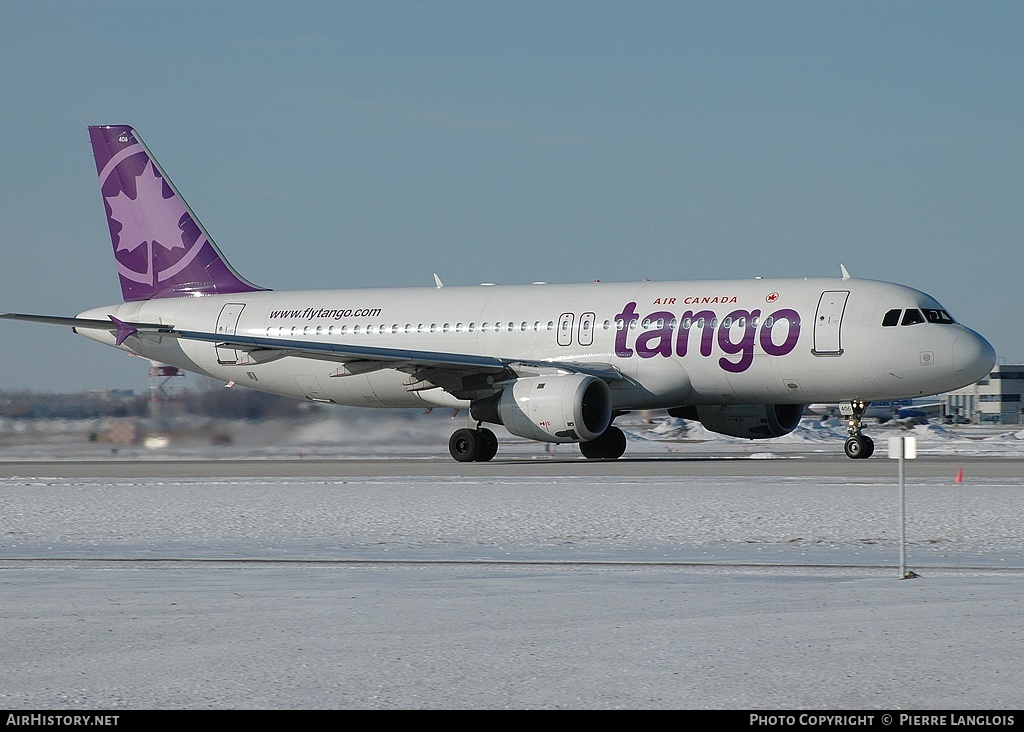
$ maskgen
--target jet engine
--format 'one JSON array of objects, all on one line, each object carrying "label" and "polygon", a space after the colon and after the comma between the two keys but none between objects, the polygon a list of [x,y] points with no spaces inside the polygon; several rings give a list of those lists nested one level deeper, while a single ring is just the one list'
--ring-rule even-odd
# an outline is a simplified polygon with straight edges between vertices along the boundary
[{"label": "jet engine", "polygon": [[697,405],[668,409],[670,416],[699,421],[706,429],[720,434],[749,439],[761,439],[779,437],[790,433],[797,427],[804,410],[804,405],[782,405],[751,404],[747,405]]},{"label": "jet engine", "polygon": [[610,425],[612,412],[611,393],[606,383],[597,377],[579,374],[557,374],[555,375],[521,378],[510,382],[499,394],[472,403],[471,414],[480,421],[504,425],[512,434],[529,439],[556,443],[590,441],[601,435]]}]

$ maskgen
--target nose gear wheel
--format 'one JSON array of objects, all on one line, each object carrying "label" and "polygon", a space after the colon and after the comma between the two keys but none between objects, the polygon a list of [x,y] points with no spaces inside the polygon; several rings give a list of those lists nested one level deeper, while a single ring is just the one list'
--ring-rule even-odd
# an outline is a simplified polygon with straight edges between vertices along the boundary
[{"label": "nose gear wheel", "polygon": [[849,420],[848,427],[849,436],[844,445],[844,450],[847,456],[852,459],[867,459],[874,453],[874,441],[866,435],[862,434],[862,417],[869,403],[861,401],[855,401],[851,403],[852,414]]}]

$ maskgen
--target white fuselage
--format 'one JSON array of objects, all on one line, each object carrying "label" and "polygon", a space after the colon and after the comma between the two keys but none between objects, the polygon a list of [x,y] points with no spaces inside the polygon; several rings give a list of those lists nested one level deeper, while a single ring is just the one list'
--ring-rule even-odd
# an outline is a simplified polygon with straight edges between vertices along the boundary
[{"label": "white fuselage", "polygon": [[[297,291],[157,299],[92,309],[79,317],[174,325],[175,329],[246,335],[307,342],[324,341],[422,352],[472,354],[527,360],[611,365],[624,376],[610,385],[615,409],[664,408],[687,404],[796,404],[902,398],[932,394],[964,386],[984,376],[991,364],[991,346],[973,331],[958,324],[925,322],[906,326],[882,327],[883,315],[893,309],[942,309],[932,297],[906,286],[866,280],[813,279],[755,280]],[[356,374],[332,361],[290,356],[259,364],[240,351],[204,342],[148,335],[129,338],[120,347],[148,358],[249,387],[294,397],[367,407],[468,406],[442,389],[410,391],[408,374],[387,368]],[[103,330],[81,330],[83,335],[114,346],[115,335]]]}]

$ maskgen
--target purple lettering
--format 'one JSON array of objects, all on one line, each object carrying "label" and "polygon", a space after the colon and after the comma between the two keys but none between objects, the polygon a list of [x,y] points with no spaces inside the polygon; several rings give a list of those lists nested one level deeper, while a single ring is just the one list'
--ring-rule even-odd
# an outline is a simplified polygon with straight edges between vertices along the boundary
[{"label": "purple lettering", "polygon": [[695,319],[694,323],[700,327],[702,331],[700,352],[702,356],[707,357],[712,354],[715,329],[717,325],[717,315],[712,311],[705,310],[694,314]]},{"label": "purple lettering", "polygon": [[[723,352],[730,355],[741,354],[740,360],[733,362],[724,357],[719,360],[719,364],[722,369],[734,373],[739,373],[748,369],[753,362],[756,327],[756,318],[760,316],[760,310],[747,311],[743,310],[736,310],[728,314],[718,332],[718,344]],[[732,328],[726,326],[727,321],[736,324],[742,321],[743,333],[742,337],[738,343],[734,343],[731,339]]]},{"label": "purple lettering", "polygon": [[630,302],[625,305],[622,312],[615,316],[615,326],[617,329],[615,340],[615,349],[617,357],[626,358],[632,357],[634,351],[626,346],[626,341],[628,336],[630,323],[636,319],[636,302]]},{"label": "purple lettering", "polygon": [[700,353],[707,358],[712,352],[714,333],[713,322],[716,318],[716,314],[709,310],[697,311],[699,312],[687,311],[683,313],[677,337],[676,352],[679,357],[685,356],[688,350],[688,341],[690,331],[699,327],[702,331]]},{"label": "purple lettering", "polygon": [[[674,354],[679,357],[685,357],[689,349],[690,331],[701,329],[699,352],[702,357],[709,357],[714,353],[716,342],[720,352],[726,354],[717,360],[720,368],[731,373],[742,373],[749,369],[755,357],[755,344],[759,343],[767,356],[784,356],[795,350],[800,334],[800,315],[794,309],[780,309],[761,320],[761,310],[733,310],[720,323],[716,312],[709,310],[685,311],[674,325],[672,312],[656,310],[643,319],[648,326],[637,335],[632,349],[628,345],[630,326],[639,320],[636,309],[637,302],[629,302],[616,317],[615,353],[620,358],[630,358],[636,353],[640,358],[669,357],[673,355],[673,329],[676,329]],[[775,329],[785,320],[785,335],[776,335]]]},{"label": "purple lettering", "polygon": [[[788,354],[793,351],[799,338],[800,328],[800,320],[799,313],[791,309],[781,309],[769,315],[760,332],[760,343],[766,354],[773,356],[780,356]],[[785,320],[788,326],[786,340],[780,345],[775,345],[773,337],[773,330],[780,320]],[[772,320],[771,326],[767,325],[767,320]]]},{"label": "purple lettering", "polygon": [[[636,354],[642,358],[650,358],[657,355],[669,358],[672,354],[672,334],[671,321],[674,317],[672,313],[664,311],[657,311],[644,318],[654,323],[662,321],[661,327],[642,332],[638,337],[635,344]],[[649,345],[653,341],[657,341],[656,345]]]}]

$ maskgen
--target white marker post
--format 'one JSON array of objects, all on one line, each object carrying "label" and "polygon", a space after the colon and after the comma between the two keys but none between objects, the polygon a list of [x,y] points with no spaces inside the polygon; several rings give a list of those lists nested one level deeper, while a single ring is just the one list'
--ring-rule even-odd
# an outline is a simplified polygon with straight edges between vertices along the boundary
[{"label": "white marker post", "polygon": [[917,455],[916,448],[916,438],[912,436],[896,436],[888,439],[888,458],[898,460],[898,469],[900,512],[900,578],[905,579],[915,575],[908,575],[906,568],[906,532],[905,528],[906,520],[905,495],[905,459],[916,459]]}]

